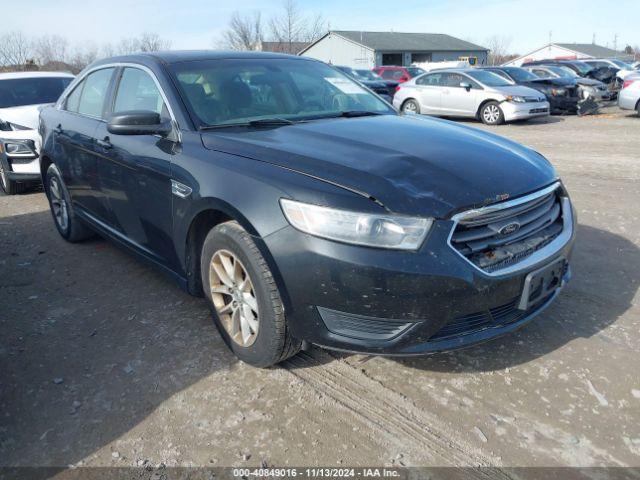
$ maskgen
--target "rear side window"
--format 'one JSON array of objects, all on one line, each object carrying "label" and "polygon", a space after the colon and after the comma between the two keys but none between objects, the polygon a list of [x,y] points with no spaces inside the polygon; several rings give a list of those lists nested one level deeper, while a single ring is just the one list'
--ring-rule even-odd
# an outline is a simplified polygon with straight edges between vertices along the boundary
[{"label": "rear side window", "polygon": [[386,79],[390,79],[397,80],[403,77],[404,73],[400,70],[384,70],[382,73],[382,77]]},{"label": "rear side window", "polygon": [[[102,118],[105,99],[114,68],[107,68],[99,70],[88,75],[84,80],[72,93],[67,100],[67,110],[76,112],[85,115],[97,118]],[[75,97],[77,91],[79,99]]]},{"label": "rear side window", "polygon": [[442,73],[431,73],[433,74],[424,75],[420,77],[415,82],[420,85],[435,86],[441,86],[445,85]]},{"label": "rear side window", "polygon": [[146,72],[140,69],[128,67],[123,70],[116,96],[114,107],[114,112],[120,112],[136,110],[143,110],[156,112],[166,119],[169,117],[163,98],[153,78]]}]

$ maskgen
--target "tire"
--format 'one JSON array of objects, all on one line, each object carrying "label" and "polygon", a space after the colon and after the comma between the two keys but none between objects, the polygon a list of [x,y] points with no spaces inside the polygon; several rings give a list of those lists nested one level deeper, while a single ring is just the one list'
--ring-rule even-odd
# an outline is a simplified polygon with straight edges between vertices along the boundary
[{"label": "tire", "polygon": [[480,119],[484,124],[489,125],[500,125],[504,123],[504,114],[501,109],[497,101],[491,101],[482,106],[479,113]]},{"label": "tire", "polygon": [[[226,344],[240,360],[257,367],[270,367],[298,353],[301,347],[301,342],[291,337],[286,324],[282,300],[271,271],[249,234],[236,221],[229,221],[216,226],[209,232],[204,241],[200,261],[203,290],[213,314],[214,321]],[[234,274],[224,277],[228,271]]]},{"label": "tire", "polygon": [[66,240],[73,243],[81,241],[96,235],[93,231],[77,217],[73,210],[68,191],[61,175],[55,164],[51,164],[48,168],[45,176],[44,189],[48,199],[55,226],[62,237]]},{"label": "tire", "polygon": [[639,100],[636,106],[636,111],[639,118],[640,116],[640,102]]},{"label": "tire", "polygon": [[418,102],[416,100],[412,99],[407,99],[402,105],[401,109],[403,114],[420,114],[420,106]]},{"label": "tire", "polygon": [[26,190],[26,185],[22,183],[17,182],[8,178],[8,165],[0,159],[0,185],[5,194],[9,195],[13,195],[21,193]]}]

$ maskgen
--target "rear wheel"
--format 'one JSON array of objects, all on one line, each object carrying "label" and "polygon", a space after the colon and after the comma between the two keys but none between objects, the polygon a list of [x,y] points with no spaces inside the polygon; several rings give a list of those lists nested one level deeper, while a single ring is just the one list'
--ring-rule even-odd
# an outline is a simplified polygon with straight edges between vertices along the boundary
[{"label": "rear wheel", "polygon": [[51,164],[48,168],[45,177],[44,187],[49,201],[50,207],[56,228],[62,237],[69,242],[77,242],[89,238],[94,235],[94,232],[76,216],[72,207],[69,194],[59,171],[55,164]]},{"label": "rear wheel", "polygon": [[639,100],[636,106],[636,111],[638,116],[640,117],[640,102]]},{"label": "rear wheel", "polygon": [[286,324],[281,297],[270,269],[249,234],[235,220],[215,226],[206,237],[203,245],[201,259],[201,275],[204,292],[212,309],[216,325],[226,343],[236,356],[245,362],[258,367],[267,367],[282,361],[298,352],[301,346],[301,342],[291,337]]},{"label": "rear wheel", "polygon": [[419,114],[420,112],[420,107],[417,101],[413,99],[407,99],[403,104],[401,109],[403,113],[408,114]]},{"label": "rear wheel", "polygon": [[499,125],[504,123],[504,115],[498,103],[494,101],[485,104],[481,109],[480,114],[480,118],[482,122],[488,125]]}]

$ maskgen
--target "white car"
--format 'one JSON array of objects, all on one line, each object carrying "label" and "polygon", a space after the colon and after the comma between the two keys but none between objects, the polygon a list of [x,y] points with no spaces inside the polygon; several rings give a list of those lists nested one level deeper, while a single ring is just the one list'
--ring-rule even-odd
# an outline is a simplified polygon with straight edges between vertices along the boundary
[{"label": "white car", "polygon": [[7,195],[18,193],[30,184],[41,182],[39,153],[41,140],[38,132],[39,112],[42,106],[56,102],[60,95],[73,79],[73,75],[66,73],[36,72],[21,72],[17,73],[0,73],[0,184]]},{"label": "white car", "polygon": [[623,87],[619,94],[618,103],[620,108],[626,110],[636,110],[640,117],[640,74],[634,74],[626,78],[624,82]]},{"label": "white car", "polygon": [[394,107],[404,113],[419,113],[440,116],[465,117],[477,118],[489,125],[496,125],[511,121],[550,115],[550,105],[543,93],[531,88],[516,85],[510,81],[492,72],[472,68],[470,69],[445,69],[427,73],[400,84],[393,100]]}]

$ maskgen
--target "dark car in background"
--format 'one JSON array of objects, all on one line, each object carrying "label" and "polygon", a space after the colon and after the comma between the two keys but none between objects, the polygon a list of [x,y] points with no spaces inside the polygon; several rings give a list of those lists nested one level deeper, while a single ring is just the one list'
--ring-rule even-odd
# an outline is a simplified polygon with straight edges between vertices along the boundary
[{"label": "dark car in background", "polygon": [[597,80],[580,76],[571,69],[565,66],[553,65],[533,65],[535,66],[525,67],[525,69],[541,78],[562,78],[574,80],[578,86],[578,95],[581,99],[592,98],[597,101],[602,100],[610,100],[612,95],[606,84]]},{"label": "dark car in background", "polygon": [[380,81],[384,82],[392,98],[399,85],[398,81],[383,78],[376,73],[371,70],[363,69],[354,69],[358,76],[358,77],[368,81]]},{"label": "dark car in background", "polygon": [[427,72],[424,69],[417,67],[389,66],[380,66],[372,69],[373,73],[374,72],[386,80],[392,80],[401,83],[405,82]]},{"label": "dark car in background", "polygon": [[551,303],[570,276],[569,263],[576,223],[568,194],[550,163],[540,153],[496,135],[445,121],[403,115],[346,75],[323,63],[303,57],[251,52],[173,52],[114,57],[92,64],[69,86],[55,106],[42,109],[39,129],[43,139],[41,168],[55,226],[64,239],[74,242],[98,232],[159,267],[192,294],[206,296],[223,339],[241,360],[262,367],[284,360],[308,343],[342,350],[381,354],[414,355],[471,345],[519,329]]},{"label": "dark car in background", "polygon": [[550,108],[551,114],[557,114],[576,113],[579,100],[577,82],[569,78],[542,78],[523,68],[515,67],[482,67],[483,70],[489,71],[499,75],[516,84],[529,87],[544,93],[550,104]]},{"label": "dark car in background", "polygon": [[336,68],[373,91],[380,96],[386,101],[390,103],[395,92],[395,87],[391,88],[380,78],[376,79],[368,79],[359,74],[357,71],[350,67],[346,66],[336,66]]},{"label": "dark car in background", "polygon": [[564,66],[571,69],[580,76],[587,78],[591,78],[602,82],[606,84],[615,84],[617,69],[607,67],[597,68],[579,60],[539,60],[522,63],[522,67],[528,67],[538,65],[551,65]]}]

